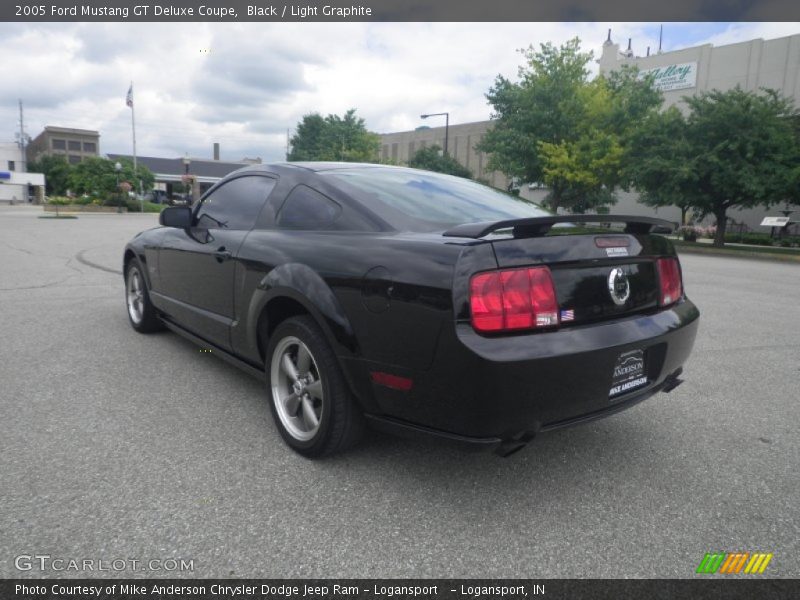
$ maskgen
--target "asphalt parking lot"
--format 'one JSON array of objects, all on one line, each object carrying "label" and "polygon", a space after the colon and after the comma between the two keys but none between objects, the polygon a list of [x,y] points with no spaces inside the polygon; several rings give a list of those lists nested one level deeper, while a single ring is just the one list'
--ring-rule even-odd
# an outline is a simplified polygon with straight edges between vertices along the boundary
[{"label": "asphalt parking lot", "polygon": [[[694,255],[682,256],[686,291],[702,311],[700,333],[682,386],[606,420],[544,435],[510,458],[466,452],[439,441],[409,441],[372,433],[354,452],[313,463],[289,451],[276,432],[260,383],[172,334],[139,335],[128,326],[119,271],[123,246],[135,232],[156,224],[156,215],[83,215],[77,220],[43,220],[35,207],[0,207],[0,572],[0,577],[83,576],[315,577],[691,577],[706,551],[774,552],[767,576],[800,577],[800,434],[800,265]],[[22,554],[67,559],[192,559],[193,572],[125,570],[120,572],[18,571],[14,559]]]}]

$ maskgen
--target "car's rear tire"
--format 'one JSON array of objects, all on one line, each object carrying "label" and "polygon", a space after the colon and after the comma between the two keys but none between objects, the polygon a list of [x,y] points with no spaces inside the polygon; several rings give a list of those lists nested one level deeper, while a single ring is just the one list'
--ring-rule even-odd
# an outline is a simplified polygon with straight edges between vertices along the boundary
[{"label": "car's rear tire", "polygon": [[150,300],[149,293],[141,264],[137,258],[133,258],[129,262],[126,269],[125,280],[126,306],[130,323],[135,330],[140,333],[149,333],[162,330],[164,327],[158,316],[157,312]]},{"label": "car's rear tire", "polygon": [[363,433],[363,416],[349,388],[333,351],[316,322],[309,316],[298,316],[287,319],[278,326],[270,337],[265,359],[267,389],[271,410],[280,434],[288,445],[303,456],[314,458],[330,455],[342,451],[356,443]]}]

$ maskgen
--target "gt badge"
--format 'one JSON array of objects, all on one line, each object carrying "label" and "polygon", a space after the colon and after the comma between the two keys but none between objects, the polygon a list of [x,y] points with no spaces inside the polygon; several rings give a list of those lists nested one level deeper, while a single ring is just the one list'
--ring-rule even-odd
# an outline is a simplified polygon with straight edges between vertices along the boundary
[{"label": "gt badge", "polygon": [[630,295],[630,286],[628,278],[625,272],[620,268],[613,268],[609,274],[608,279],[608,288],[611,298],[615,304],[621,306],[627,301]]}]

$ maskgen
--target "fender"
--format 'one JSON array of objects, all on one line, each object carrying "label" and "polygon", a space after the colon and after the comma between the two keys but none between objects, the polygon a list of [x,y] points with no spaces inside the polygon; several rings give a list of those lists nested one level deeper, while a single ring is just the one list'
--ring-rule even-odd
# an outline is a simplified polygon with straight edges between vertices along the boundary
[{"label": "fender", "polygon": [[123,255],[123,270],[122,268],[123,280],[126,276],[126,266],[132,259],[127,258],[131,254],[139,261],[142,267],[145,280],[148,290],[152,290],[153,288],[150,270],[152,268],[148,264],[147,258],[143,246],[135,246],[130,242],[125,248]]},{"label": "fender", "polygon": [[[161,242],[166,230],[164,227],[158,227],[142,232],[136,236],[125,247],[123,254],[123,279],[125,276],[125,266],[128,262],[127,257],[130,252],[140,261],[144,272],[143,274],[146,283],[149,290],[158,291],[158,286],[156,285],[158,278],[158,265],[157,257]],[[152,260],[148,261],[148,250]]]}]

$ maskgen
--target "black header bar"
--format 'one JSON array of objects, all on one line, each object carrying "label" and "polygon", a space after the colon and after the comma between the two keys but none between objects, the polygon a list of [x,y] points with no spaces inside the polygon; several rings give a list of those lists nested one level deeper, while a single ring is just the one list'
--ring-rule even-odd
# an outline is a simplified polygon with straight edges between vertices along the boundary
[{"label": "black header bar", "polygon": [[673,2],[649,2],[638,0],[307,0],[300,2],[287,2],[283,0],[163,0],[156,2],[144,0],[4,0],[0,4],[0,21],[39,22],[185,22],[189,21],[208,22],[350,22],[363,21],[386,22],[468,22],[635,21],[659,22],[684,21],[800,21],[800,2],[793,0],[688,0]]}]

